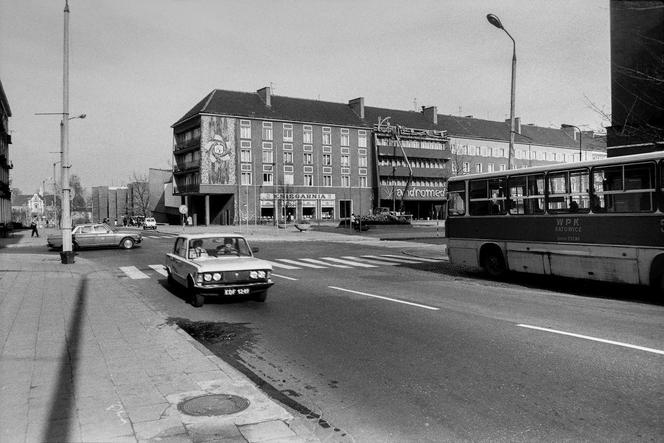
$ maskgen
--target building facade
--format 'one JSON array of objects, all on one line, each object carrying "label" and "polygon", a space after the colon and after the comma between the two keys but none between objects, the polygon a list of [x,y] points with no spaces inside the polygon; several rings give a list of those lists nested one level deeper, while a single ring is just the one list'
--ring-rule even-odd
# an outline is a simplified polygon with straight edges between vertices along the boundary
[{"label": "building facade", "polygon": [[0,83],[0,224],[8,225],[12,220],[12,210],[10,180],[10,170],[14,167],[9,158],[9,146],[11,143],[11,136],[9,130],[9,117],[11,117],[11,110],[1,80]]},{"label": "building facade", "polygon": [[[339,103],[274,96],[268,87],[253,93],[213,90],[172,126],[174,137],[173,158],[174,195],[180,197],[196,224],[233,224],[248,221],[274,222],[343,219],[353,214],[366,214],[379,208],[408,213],[417,218],[432,218],[445,198],[447,176],[456,174],[506,169],[509,150],[509,123],[440,115],[435,107],[423,107],[421,111],[406,111],[365,106],[363,97]],[[514,153],[517,167],[548,163],[570,162],[605,156],[605,141],[589,133],[575,134],[567,129],[545,128],[519,124]]]}]

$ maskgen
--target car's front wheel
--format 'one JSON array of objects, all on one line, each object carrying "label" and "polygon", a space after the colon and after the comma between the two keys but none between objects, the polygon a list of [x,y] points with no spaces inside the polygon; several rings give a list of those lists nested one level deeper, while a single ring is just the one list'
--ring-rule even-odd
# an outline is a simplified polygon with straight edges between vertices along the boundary
[{"label": "car's front wheel", "polygon": [[188,284],[188,290],[191,304],[195,307],[201,307],[205,304],[205,299],[204,295],[199,292],[195,287],[193,280],[189,277]]},{"label": "car's front wheel", "polygon": [[126,237],[128,238],[125,238],[121,241],[120,246],[125,249],[131,249],[134,245],[134,240],[130,238]]}]

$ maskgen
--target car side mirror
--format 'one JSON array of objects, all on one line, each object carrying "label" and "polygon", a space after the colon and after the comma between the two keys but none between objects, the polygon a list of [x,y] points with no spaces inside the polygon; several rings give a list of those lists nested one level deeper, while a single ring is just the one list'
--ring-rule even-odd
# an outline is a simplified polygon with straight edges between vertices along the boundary
[{"label": "car side mirror", "polygon": [[252,253],[257,253],[259,252],[259,248],[257,247],[252,247],[251,249]]}]

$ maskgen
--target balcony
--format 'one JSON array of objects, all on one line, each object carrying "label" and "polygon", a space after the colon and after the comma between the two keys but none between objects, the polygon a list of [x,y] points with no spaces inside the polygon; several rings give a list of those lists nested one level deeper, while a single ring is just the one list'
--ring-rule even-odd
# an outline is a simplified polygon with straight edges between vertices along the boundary
[{"label": "balcony", "polygon": [[177,183],[174,192],[175,195],[186,194],[192,194],[199,193],[200,188],[200,184],[191,184],[177,185]]}]

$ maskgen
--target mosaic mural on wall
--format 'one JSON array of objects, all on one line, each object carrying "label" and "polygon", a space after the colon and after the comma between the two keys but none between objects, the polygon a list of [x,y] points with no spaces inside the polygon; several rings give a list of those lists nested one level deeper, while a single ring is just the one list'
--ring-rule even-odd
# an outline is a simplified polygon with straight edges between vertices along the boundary
[{"label": "mosaic mural on wall", "polygon": [[236,119],[223,117],[205,116],[201,116],[201,170],[200,174],[201,184],[236,184],[236,168],[235,131]]}]

